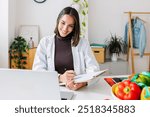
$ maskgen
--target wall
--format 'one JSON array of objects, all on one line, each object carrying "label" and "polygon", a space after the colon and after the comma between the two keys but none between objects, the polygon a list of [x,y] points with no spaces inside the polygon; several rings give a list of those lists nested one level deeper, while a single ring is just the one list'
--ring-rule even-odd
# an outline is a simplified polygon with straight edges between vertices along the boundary
[{"label": "wall", "polygon": [[0,63],[0,67],[3,68],[8,68],[9,66],[9,57],[8,53],[9,47],[11,43],[14,39],[14,37],[18,35],[20,25],[39,25],[40,27],[40,38],[46,35],[53,34],[53,32],[55,25],[57,16],[61,9],[65,7],[65,6],[69,6],[72,2],[72,0],[47,0],[45,3],[41,4],[35,3],[34,0],[0,0],[0,19],[1,17],[0,26],[0,48],[1,52]]},{"label": "wall", "polygon": [[[89,39],[91,43],[95,42],[96,43],[105,43],[105,40],[109,38],[111,33],[114,34],[116,34],[123,37],[124,33],[124,27],[126,23],[128,20],[128,15],[126,14],[124,14],[124,12],[131,11],[149,11],[150,13],[150,1],[148,0],[89,0],[89,19],[88,17],[89,23],[89,34],[88,32]],[[135,56],[136,60],[135,63],[137,73],[146,69],[147,71],[149,61],[148,57],[140,58]],[[149,42],[150,44],[150,14],[148,15],[140,15],[140,17],[146,21],[145,26],[146,24],[147,33],[147,46],[146,51],[149,51],[150,53],[150,47],[148,44]],[[143,64],[139,64],[139,60],[141,63]]]},{"label": "wall", "polygon": [[8,53],[9,47],[11,40],[13,40],[15,31],[15,14],[16,10],[15,8],[16,0],[0,0],[0,19],[1,17],[0,26],[0,48],[1,52],[0,63],[0,67],[3,68],[8,68],[9,64],[9,57]]},{"label": "wall", "polygon": [[9,8],[8,15],[9,13],[8,26],[9,26],[8,30],[9,34],[8,33],[9,37],[8,40],[8,44],[10,47],[10,43],[14,40],[15,34],[15,28],[16,24],[15,26],[16,22],[16,0],[9,0]]},{"label": "wall", "polygon": [[18,35],[19,30],[19,26],[22,25],[39,25],[40,31],[40,38],[42,38],[44,36],[53,34],[56,22],[56,19],[60,11],[65,7],[71,5],[72,1],[73,0],[48,0],[44,3],[40,4],[37,3],[32,0],[16,0],[17,2],[17,8],[16,15],[17,13],[16,24],[16,35]]},{"label": "wall", "polygon": [[[93,0],[89,0],[89,37],[91,42],[97,42],[104,43],[105,39],[109,37],[110,35],[110,33],[116,34],[122,36],[123,36],[124,30],[124,26],[128,19],[128,18],[127,14],[124,14],[125,11],[150,11],[150,1],[148,0],[137,0],[139,1],[131,0]],[[150,17],[148,18],[149,20],[150,18]]]},{"label": "wall", "polygon": [[0,20],[1,18],[0,23],[0,67],[7,67],[8,65],[8,0],[0,0]]}]

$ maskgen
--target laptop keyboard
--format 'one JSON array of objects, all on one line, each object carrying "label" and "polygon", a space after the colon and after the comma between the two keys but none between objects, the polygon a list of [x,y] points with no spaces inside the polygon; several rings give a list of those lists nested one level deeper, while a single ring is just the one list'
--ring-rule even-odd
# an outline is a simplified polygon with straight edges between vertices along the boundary
[{"label": "laptop keyboard", "polygon": [[61,100],[71,100],[74,94],[73,92],[62,91],[60,92]]}]

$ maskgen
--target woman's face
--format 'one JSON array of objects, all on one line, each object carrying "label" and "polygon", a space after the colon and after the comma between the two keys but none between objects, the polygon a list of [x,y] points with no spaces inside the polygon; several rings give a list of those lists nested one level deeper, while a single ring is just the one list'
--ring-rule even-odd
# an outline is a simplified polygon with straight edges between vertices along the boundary
[{"label": "woman's face", "polygon": [[72,32],[74,28],[74,24],[75,22],[72,16],[68,15],[65,15],[61,17],[58,24],[58,30],[61,37],[65,37]]}]

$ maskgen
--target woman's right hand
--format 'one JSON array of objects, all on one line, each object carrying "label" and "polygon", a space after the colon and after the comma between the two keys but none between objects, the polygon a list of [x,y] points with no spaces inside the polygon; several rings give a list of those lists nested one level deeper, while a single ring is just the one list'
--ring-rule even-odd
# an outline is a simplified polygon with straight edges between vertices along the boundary
[{"label": "woman's right hand", "polygon": [[75,76],[75,72],[72,70],[67,70],[65,73],[59,76],[59,81],[64,83],[67,84],[72,81],[73,81],[73,80]]},{"label": "woman's right hand", "polygon": [[69,70],[64,73],[65,74],[60,75],[59,79],[61,83],[62,82],[65,83],[67,88],[71,89],[72,90],[77,90],[84,86],[88,85],[87,84],[86,82],[80,83],[74,83],[75,72],[73,70]]}]

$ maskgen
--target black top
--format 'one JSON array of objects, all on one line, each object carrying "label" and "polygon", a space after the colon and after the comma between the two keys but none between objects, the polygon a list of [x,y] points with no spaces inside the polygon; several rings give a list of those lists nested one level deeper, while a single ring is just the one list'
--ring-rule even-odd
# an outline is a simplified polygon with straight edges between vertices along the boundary
[{"label": "black top", "polygon": [[74,70],[73,61],[72,51],[71,44],[71,40],[72,36],[68,36],[64,38],[63,38],[56,36],[55,37],[55,60],[54,58],[55,64],[55,69],[58,73],[62,74],[67,70]]}]

